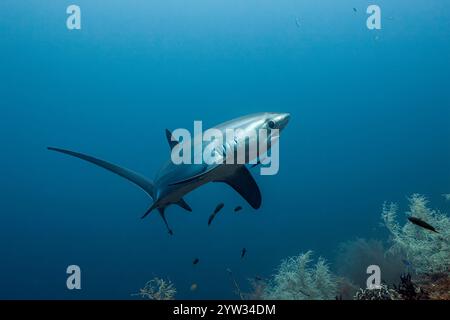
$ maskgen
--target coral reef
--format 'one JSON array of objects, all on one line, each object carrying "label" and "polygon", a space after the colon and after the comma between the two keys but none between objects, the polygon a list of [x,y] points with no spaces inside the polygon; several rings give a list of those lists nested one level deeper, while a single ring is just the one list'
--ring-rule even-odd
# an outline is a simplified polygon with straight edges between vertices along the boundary
[{"label": "coral reef", "polygon": [[450,201],[450,194],[442,194],[442,196],[446,199],[444,200]]},{"label": "coral reef", "polygon": [[400,297],[398,293],[394,290],[389,288],[386,284],[381,284],[380,288],[376,288],[370,289],[368,288],[364,289],[360,288],[356,294],[354,298],[356,300],[396,300],[400,299]]},{"label": "coral reef", "polygon": [[450,277],[449,272],[443,272],[441,273],[437,273],[429,275],[424,275],[420,278],[417,281],[423,291],[427,293],[429,299],[434,300],[450,300]]},{"label": "coral reef", "polygon": [[390,232],[391,236],[392,245],[389,251],[392,255],[404,256],[411,264],[418,274],[428,274],[446,271],[450,268],[450,218],[446,215],[438,211],[429,208],[427,199],[423,196],[418,194],[413,194],[409,199],[409,210],[405,215],[415,217],[425,221],[436,228],[439,233],[431,232],[410,223],[406,223],[402,228],[396,220],[398,208],[396,204],[384,204],[383,208],[382,217],[384,224]]},{"label": "coral reef", "polygon": [[358,287],[348,279],[344,277],[338,277],[337,280],[337,287],[336,300],[353,300],[353,299],[355,295],[358,290]]},{"label": "coral reef", "polygon": [[336,258],[337,274],[348,279],[353,283],[361,287],[365,287],[367,278],[366,268],[370,265],[379,265],[382,271],[381,275],[383,283],[392,284],[397,283],[399,276],[405,272],[405,266],[400,255],[396,255],[386,251],[382,242],[377,240],[368,240],[360,238],[352,241],[348,241],[340,244],[338,250]]},{"label": "coral reef", "polygon": [[154,300],[174,300],[175,295],[176,293],[176,289],[173,284],[170,280],[165,280],[161,278],[156,277],[146,283],[144,287],[140,289],[138,293],[132,295],[138,295],[145,299]]},{"label": "coral reef", "polygon": [[322,258],[318,259],[315,265],[311,266],[312,258],[312,250],[305,253],[283,260],[272,280],[267,285],[263,294],[263,299],[294,300],[328,300],[335,299],[337,291],[336,277],[331,273],[326,261]]},{"label": "coral reef", "polygon": [[[409,199],[409,207],[405,214],[405,218],[414,217],[434,227],[437,232],[426,229],[420,224],[414,224],[408,221],[402,225],[398,222],[398,207],[395,203],[383,204],[382,219],[390,234],[389,245],[385,246],[382,241],[376,240],[357,239],[343,243],[339,246],[336,262],[338,277],[332,273],[324,258],[319,258],[314,264],[311,251],[283,260],[272,278],[266,281],[258,277],[250,280],[252,292],[248,294],[242,294],[234,279],[234,284],[241,299],[321,300],[326,299],[346,300],[350,299],[363,300],[405,300],[450,299],[450,217],[440,211],[431,209],[426,198],[418,194],[413,194]],[[381,270],[381,285],[376,288],[366,288],[368,265],[378,265]]]},{"label": "coral reef", "polygon": [[242,292],[238,283],[235,278],[231,269],[229,268],[227,268],[227,272],[230,276],[232,283],[234,287],[234,293],[239,296],[241,300],[247,300],[244,293]]},{"label": "coral reef", "polygon": [[450,300],[450,276],[447,271],[442,273],[438,273],[420,276],[417,280],[413,280],[410,274],[405,274],[400,277],[400,283],[396,286],[394,284],[392,288],[383,283],[380,288],[374,289],[359,289],[353,298],[356,300]]},{"label": "coral reef", "polygon": [[422,288],[414,283],[411,278],[411,276],[409,273],[405,275],[401,275],[400,280],[398,287],[393,286],[399,294],[402,299],[405,300],[428,300],[428,295],[426,291]]},{"label": "coral reef", "polygon": [[250,293],[245,293],[244,296],[245,300],[263,300],[265,296],[265,292],[267,287],[267,284],[265,280],[259,279],[251,278],[253,279],[248,279],[250,283],[251,289]]}]

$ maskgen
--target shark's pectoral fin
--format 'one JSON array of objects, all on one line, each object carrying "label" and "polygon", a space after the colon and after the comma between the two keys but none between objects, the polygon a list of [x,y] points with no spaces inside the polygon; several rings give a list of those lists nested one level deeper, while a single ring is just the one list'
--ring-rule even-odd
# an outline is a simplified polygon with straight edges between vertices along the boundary
[{"label": "shark's pectoral fin", "polygon": [[261,193],[258,186],[256,182],[249,171],[245,166],[239,166],[233,173],[233,174],[224,178],[218,180],[214,180],[214,182],[222,182],[226,183],[230,186],[242,196],[254,209],[258,209],[261,205],[262,198]]},{"label": "shark's pectoral fin", "polygon": [[182,208],[190,212],[192,212],[192,208],[188,205],[184,199],[180,199],[176,204],[180,206]]}]

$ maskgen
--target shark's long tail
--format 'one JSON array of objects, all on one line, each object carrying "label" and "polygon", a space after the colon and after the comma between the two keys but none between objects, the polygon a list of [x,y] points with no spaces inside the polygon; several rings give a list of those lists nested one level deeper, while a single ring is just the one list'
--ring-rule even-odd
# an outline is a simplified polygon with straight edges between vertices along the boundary
[{"label": "shark's long tail", "polygon": [[91,156],[63,149],[58,148],[48,147],[48,149],[54,151],[62,153],[73,156],[94,164],[112,172],[132,182],[137,185],[141,188],[154,200],[154,186],[152,181],[141,175],[128,169],[118,166],[100,159],[95,158]]}]

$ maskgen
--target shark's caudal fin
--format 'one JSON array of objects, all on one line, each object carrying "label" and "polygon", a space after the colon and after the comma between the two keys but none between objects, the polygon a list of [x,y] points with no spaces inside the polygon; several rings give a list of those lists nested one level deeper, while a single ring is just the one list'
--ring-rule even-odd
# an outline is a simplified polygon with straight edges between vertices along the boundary
[{"label": "shark's caudal fin", "polygon": [[54,151],[62,153],[73,156],[86,161],[94,164],[112,172],[132,182],[142,188],[153,200],[154,196],[154,187],[152,181],[144,177],[137,173],[130,170],[113,164],[100,159],[95,158],[91,156],[63,149],[48,147],[48,149]]}]

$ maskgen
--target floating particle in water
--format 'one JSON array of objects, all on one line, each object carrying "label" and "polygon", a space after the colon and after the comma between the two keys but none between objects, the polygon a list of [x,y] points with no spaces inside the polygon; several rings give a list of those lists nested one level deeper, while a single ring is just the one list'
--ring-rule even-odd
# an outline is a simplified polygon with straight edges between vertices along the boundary
[{"label": "floating particle in water", "polygon": [[246,254],[247,250],[245,247],[244,247],[241,252],[241,259],[243,259]]},{"label": "floating particle in water", "polygon": [[192,263],[194,264],[192,265],[197,265],[199,263],[199,259],[197,258],[195,258]]}]

